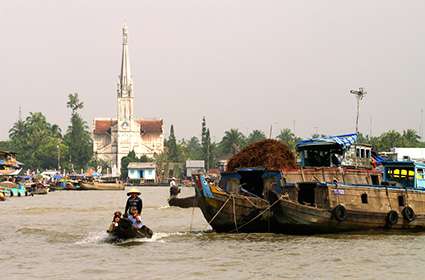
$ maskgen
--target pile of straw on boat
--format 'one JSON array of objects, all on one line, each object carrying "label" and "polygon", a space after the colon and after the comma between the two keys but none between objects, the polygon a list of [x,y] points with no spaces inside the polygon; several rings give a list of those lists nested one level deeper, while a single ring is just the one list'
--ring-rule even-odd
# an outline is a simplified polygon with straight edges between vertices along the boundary
[{"label": "pile of straw on boat", "polygon": [[264,140],[254,143],[248,146],[232,157],[227,164],[227,171],[231,172],[238,168],[245,167],[263,167],[269,170],[281,170],[287,168],[292,168],[296,167],[296,158],[294,153],[290,150],[288,146],[279,141],[271,139]]}]

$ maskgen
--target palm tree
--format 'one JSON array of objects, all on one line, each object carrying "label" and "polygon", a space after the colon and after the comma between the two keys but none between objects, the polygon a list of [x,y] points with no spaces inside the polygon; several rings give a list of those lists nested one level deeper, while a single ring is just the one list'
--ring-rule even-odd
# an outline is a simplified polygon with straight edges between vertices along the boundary
[{"label": "palm tree", "polygon": [[20,120],[15,123],[14,123],[12,127],[9,131],[9,138],[12,139],[17,139],[22,138],[24,137],[26,132],[25,127],[25,122],[21,120]]},{"label": "palm tree", "polygon": [[224,135],[220,144],[221,147],[223,152],[228,154],[230,153],[233,155],[237,153],[244,144],[245,142],[245,136],[237,129],[230,129],[229,131],[225,131],[225,135]]},{"label": "palm tree", "polygon": [[416,132],[414,129],[408,129],[404,131],[402,136],[403,138],[403,143],[405,147],[417,147],[420,142],[420,137]]},{"label": "palm tree", "polygon": [[277,137],[277,139],[286,144],[293,150],[295,150],[296,143],[302,139],[300,138],[295,136],[295,135],[290,129],[286,128],[284,129],[282,129]]},{"label": "palm tree", "polygon": [[261,141],[266,139],[265,133],[263,131],[257,130],[253,130],[249,135],[247,138],[247,141],[246,141],[248,145],[253,143]]},{"label": "palm tree", "polygon": [[83,107],[83,102],[80,102],[78,95],[78,93],[73,93],[75,94],[69,94],[68,97],[67,107],[71,109],[72,111],[72,115],[74,115],[78,109],[82,109]]}]

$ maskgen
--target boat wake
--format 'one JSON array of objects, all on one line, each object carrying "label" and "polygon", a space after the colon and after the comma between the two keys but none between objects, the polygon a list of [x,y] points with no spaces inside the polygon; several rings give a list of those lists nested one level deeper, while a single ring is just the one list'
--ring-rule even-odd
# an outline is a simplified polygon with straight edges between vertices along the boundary
[{"label": "boat wake", "polygon": [[202,232],[155,232],[151,238],[136,238],[125,240],[117,240],[111,237],[108,233],[104,232],[90,232],[82,239],[74,243],[80,245],[95,244],[99,244],[110,243],[121,246],[128,246],[141,244],[146,243],[165,243],[169,240],[175,238],[183,237],[187,236],[198,237],[204,233]]},{"label": "boat wake", "polygon": [[78,245],[94,244],[99,243],[103,243],[108,240],[109,236],[105,231],[101,231],[103,232],[91,232],[86,236],[82,239],[76,242],[74,243]]}]

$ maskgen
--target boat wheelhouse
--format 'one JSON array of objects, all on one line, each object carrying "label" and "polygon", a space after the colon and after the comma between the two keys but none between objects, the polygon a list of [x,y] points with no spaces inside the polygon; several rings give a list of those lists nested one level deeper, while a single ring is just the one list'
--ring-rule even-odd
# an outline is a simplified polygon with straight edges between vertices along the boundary
[{"label": "boat wheelhouse", "polygon": [[385,183],[395,186],[400,186],[406,188],[411,188],[419,190],[425,190],[425,163],[410,161],[385,161],[381,164],[384,166],[383,179]]},{"label": "boat wheelhouse", "polygon": [[372,152],[372,147],[368,145],[356,143],[357,139],[356,133],[342,135],[314,138],[301,141],[297,143],[296,148],[300,158],[300,166],[295,169],[290,169],[284,170],[284,178],[287,183],[312,182],[332,183],[336,181],[340,183],[353,184],[379,184],[381,180],[381,172],[375,169],[374,163],[376,162]]}]

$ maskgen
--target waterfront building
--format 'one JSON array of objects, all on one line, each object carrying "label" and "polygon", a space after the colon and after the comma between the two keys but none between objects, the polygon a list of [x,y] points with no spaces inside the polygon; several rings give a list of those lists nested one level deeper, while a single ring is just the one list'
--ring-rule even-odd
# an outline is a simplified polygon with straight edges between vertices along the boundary
[{"label": "waterfront building", "polygon": [[137,157],[144,155],[152,158],[154,155],[162,153],[164,148],[163,123],[163,119],[147,119],[134,117],[134,99],[133,82],[131,74],[129,53],[128,48],[128,30],[125,24],[122,29],[122,50],[121,69],[118,83],[117,94],[117,113],[116,118],[95,118],[93,124],[93,128],[92,132],[94,155],[97,159],[109,162],[112,169],[112,173],[117,175],[120,174],[121,164],[121,159],[127,155],[130,151],[134,151]]},{"label": "waterfront building", "polygon": [[157,183],[156,168],[156,164],[153,162],[130,162],[128,166],[128,179],[133,181],[135,180],[141,183]]}]

